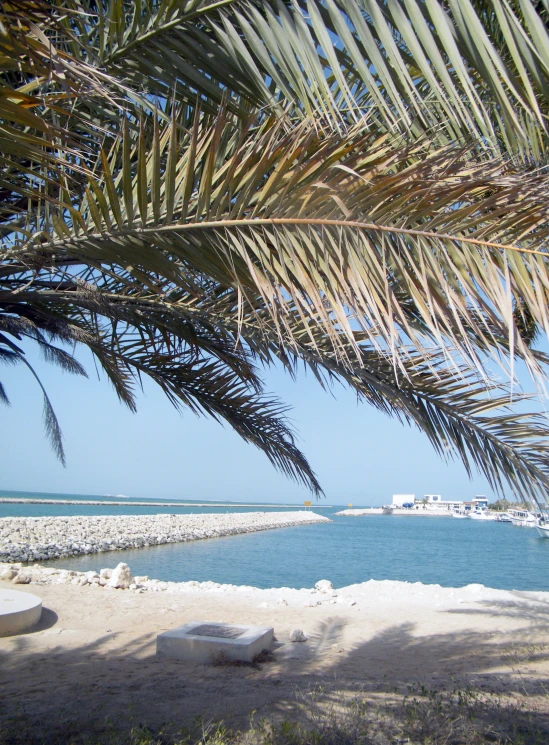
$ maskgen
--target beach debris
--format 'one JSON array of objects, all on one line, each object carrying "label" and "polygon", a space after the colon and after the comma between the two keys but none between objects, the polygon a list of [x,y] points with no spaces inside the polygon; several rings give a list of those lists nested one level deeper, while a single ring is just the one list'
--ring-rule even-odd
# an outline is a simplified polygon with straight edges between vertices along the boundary
[{"label": "beach debris", "polygon": [[124,563],[119,563],[112,573],[112,575],[108,583],[108,586],[118,589],[126,589],[130,587],[130,585],[134,584],[134,579],[128,565]]},{"label": "beach debris", "polygon": [[349,606],[355,606],[357,603],[355,599],[350,599],[348,602]]},{"label": "beach debris", "polygon": [[293,642],[303,642],[307,641],[307,638],[304,632],[300,629],[293,629],[290,634],[290,641]]},{"label": "beach debris", "polygon": [[277,602],[278,605],[288,606],[288,602],[283,598],[279,598]]},{"label": "beach debris", "polygon": [[330,593],[334,589],[331,581],[323,579],[323,580],[318,581],[315,585],[316,590],[320,592],[325,594]]},{"label": "beach debris", "polygon": [[305,603],[305,607],[314,607],[322,605],[320,600],[309,600]]}]

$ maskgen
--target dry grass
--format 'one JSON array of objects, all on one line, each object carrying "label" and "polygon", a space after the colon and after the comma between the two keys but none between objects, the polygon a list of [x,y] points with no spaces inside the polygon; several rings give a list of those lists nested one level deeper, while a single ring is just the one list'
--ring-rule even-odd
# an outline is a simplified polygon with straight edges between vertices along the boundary
[{"label": "dry grass", "polygon": [[296,717],[277,722],[251,715],[249,726],[241,731],[231,730],[221,722],[212,721],[204,717],[182,730],[167,726],[157,732],[138,724],[128,732],[122,732],[112,723],[108,723],[100,737],[85,737],[73,732],[50,740],[46,727],[42,738],[27,738],[21,726],[14,732],[0,732],[0,745],[112,745],[487,745],[547,745],[549,741],[549,691],[543,691],[542,696],[532,697],[526,692],[504,696],[471,688],[459,688],[449,691],[430,690],[421,685],[413,685],[405,693],[394,690],[381,693],[376,697],[320,688],[295,692],[300,713]]}]

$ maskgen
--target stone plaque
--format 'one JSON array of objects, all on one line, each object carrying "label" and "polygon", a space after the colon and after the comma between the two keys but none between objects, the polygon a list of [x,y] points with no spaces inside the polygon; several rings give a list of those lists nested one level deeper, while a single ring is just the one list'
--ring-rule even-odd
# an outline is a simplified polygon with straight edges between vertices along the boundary
[{"label": "stone plaque", "polygon": [[205,636],[215,638],[236,639],[246,632],[244,629],[221,624],[217,625],[211,625],[202,625],[192,630],[192,634],[201,636]]}]

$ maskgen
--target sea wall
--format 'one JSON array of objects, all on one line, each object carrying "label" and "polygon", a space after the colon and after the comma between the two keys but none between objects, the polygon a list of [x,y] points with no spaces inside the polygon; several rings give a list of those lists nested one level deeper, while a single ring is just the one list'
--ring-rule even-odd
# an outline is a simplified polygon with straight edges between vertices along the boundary
[{"label": "sea wall", "polygon": [[268,512],[179,515],[159,514],[153,515],[38,517],[0,518],[0,562],[32,562],[64,557],[218,537],[300,525],[329,522],[328,518],[309,511],[293,512]]}]

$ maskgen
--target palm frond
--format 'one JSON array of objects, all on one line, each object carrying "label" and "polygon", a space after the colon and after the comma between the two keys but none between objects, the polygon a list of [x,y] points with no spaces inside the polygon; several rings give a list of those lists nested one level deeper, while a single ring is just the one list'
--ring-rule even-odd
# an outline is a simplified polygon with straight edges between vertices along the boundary
[{"label": "palm frond", "polygon": [[[495,348],[495,357],[502,351],[478,318],[484,317],[519,349],[534,371],[536,367],[514,322],[513,304],[518,302],[544,330],[549,330],[547,307],[548,267],[544,246],[548,229],[541,216],[548,211],[547,175],[502,162],[471,158],[471,151],[448,148],[430,150],[423,141],[407,147],[384,135],[366,134],[360,126],[343,135],[318,133],[312,122],[289,132],[273,119],[241,127],[222,112],[215,122],[198,114],[193,132],[180,144],[174,120],[163,131],[157,126],[149,151],[130,143],[122,160],[103,156],[101,170],[90,180],[82,201],[68,205],[80,218],[72,221],[50,211],[37,216],[33,238],[18,237],[6,255],[6,262],[40,271],[81,259],[99,271],[108,264],[114,273],[127,272],[129,279],[154,294],[166,294],[174,287],[193,294],[204,280],[239,289],[242,297],[260,298],[281,330],[294,311],[320,325],[344,356],[339,327],[353,344],[353,321],[378,349],[390,349],[396,362],[401,358],[402,336],[421,349],[425,331],[443,348],[448,348],[479,365],[478,355],[462,327],[473,328],[486,349]],[[412,305],[423,324],[423,334],[411,322],[403,304]],[[128,214],[128,204],[139,204],[139,215]]]},{"label": "palm frond", "polygon": [[[23,353],[5,336],[0,333],[0,344],[7,346],[12,353],[10,362],[19,362],[23,364],[28,368],[40,387],[43,395],[43,416],[45,432],[56,455],[64,467],[66,462],[62,439],[62,433],[56,416],[50,400],[46,391],[38,375]],[[9,403],[3,386],[0,397],[5,403]],[[9,358],[5,355],[0,355],[0,360],[5,361]]]},{"label": "palm frond", "polygon": [[0,383],[0,401],[6,405],[9,406],[11,405],[5,389],[5,388],[1,382]]}]

